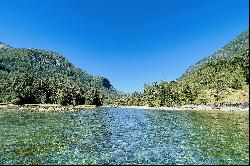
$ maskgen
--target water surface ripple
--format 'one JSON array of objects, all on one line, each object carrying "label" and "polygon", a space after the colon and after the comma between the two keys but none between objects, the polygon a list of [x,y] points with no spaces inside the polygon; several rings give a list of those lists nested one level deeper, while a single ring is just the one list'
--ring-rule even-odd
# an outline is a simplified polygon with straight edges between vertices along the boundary
[{"label": "water surface ripple", "polygon": [[177,111],[125,109],[113,108],[99,108],[72,112],[36,112],[20,110],[0,110],[0,164],[249,164],[249,123],[248,112],[222,112],[200,111]]}]

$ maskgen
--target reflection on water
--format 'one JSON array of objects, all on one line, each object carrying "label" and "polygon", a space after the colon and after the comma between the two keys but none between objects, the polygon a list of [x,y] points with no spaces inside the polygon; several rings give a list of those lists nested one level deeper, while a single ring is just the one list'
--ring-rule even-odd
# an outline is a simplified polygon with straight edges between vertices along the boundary
[{"label": "reflection on water", "polygon": [[74,112],[39,112],[8,110],[0,110],[0,164],[248,164],[249,162],[249,127],[248,112],[217,112],[183,111],[143,110],[129,109],[105,108],[97,108],[99,109],[85,110]]}]

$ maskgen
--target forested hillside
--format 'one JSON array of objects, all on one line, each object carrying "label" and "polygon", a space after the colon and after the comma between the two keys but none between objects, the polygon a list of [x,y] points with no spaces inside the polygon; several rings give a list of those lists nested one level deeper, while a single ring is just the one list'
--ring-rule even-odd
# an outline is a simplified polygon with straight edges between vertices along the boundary
[{"label": "forested hillside", "polygon": [[159,83],[145,84],[143,93],[135,92],[131,94],[120,94],[111,84],[108,79],[101,77],[95,77],[90,75],[84,71],[75,67],[62,56],[57,53],[43,50],[14,48],[0,42],[0,102],[20,104],[27,103],[53,103],[66,105],[71,104],[75,105],[80,104],[91,104],[100,105],[104,104],[127,105],[166,106],[172,106],[190,104],[249,104],[249,31],[243,33],[214,54],[192,66],[178,79],[170,82],[164,81]]},{"label": "forested hillside", "polygon": [[159,83],[145,84],[143,93],[136,92],[131,95],[123,95],[116,100],[115,104],[122,105],[137,105],[160,106],[169,106],[189,104],[249,104],[249,31],[247,31],[238,36],[238,37],[208,58],[202,60],[188,69],[185,74],[178,79],[170,82],[164,81]]},{"label": "forested hillside", "polygon": [[95,77],[82,70],[75,67],[60,54],[53,52],[35,49],[13,48],[0,42],[0,102],[21,104],[24,103],[49,103],[72,104],[97,104],[97,105],[109,103],[116,94],[116,91],[107,78],[101,77]]},{"label": "forested hillside", "polygon": [[192,71],[200,68],[204,65],[210,62],[214,62],[220,60],[227,59],[234,56],[242,54],[242,52],[247,52],[245,51],[249,50],[249,31],[247,31],[241,34],[233,40],[226,45],[221,49],[216,52],[212,55],[207,58],[203,59],[194,65],[189,68],[186,73],[186,74]]}]

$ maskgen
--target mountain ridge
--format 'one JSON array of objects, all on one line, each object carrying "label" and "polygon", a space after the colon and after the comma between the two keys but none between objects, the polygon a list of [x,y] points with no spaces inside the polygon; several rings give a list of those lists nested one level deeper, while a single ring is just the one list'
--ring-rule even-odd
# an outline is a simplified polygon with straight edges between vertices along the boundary
[{"label": "mountain ridge", "polygon": [[0,42],[0,51],[3,50],[9,49],[12,48],[12,47],[4,43]]},{"label": "mountain ridge", "polygon": [[242,49],[248,49],[249,41],[249,28],[247,31],[243,32],[228,43],[219,50],[214,53],[211,55],[207,57],[202,59],[193,65],[188,68],[185,72],[184,75],[185,75],[192,71],[193,70],[200,68],[204,63],[208,63],[209,61],[218,60],[232,56],[236,55],[235,54],[235,51],[234,54],[228,53],[230,51],[237,49],[236,51]]},{"label": "mountain ridge", "polygon": [[136,105],[159,106],[166,106],[190,104],[224,104],[232,103],[236,104],[243,103],[249,103],[249,32],[249,30],[242,33],[219,50],[207,58],[204,59],[191,66],[181,77],[171,82],[163,81],[159,83],[145,84],[143,93],[137,92],[130,94],[120,92],[115,89],[107,78],[99,76],[93,76],[82,70],[76,67],[64,57],[58,53],[50,51],[36,49],[14,48],[2,44],[4,48],[0,52],[0,102],[23,103],[27,102],[48,103],[77,104],[95,104],[99,105],[103,104],[108,105],[112,104],[119,105]]}]

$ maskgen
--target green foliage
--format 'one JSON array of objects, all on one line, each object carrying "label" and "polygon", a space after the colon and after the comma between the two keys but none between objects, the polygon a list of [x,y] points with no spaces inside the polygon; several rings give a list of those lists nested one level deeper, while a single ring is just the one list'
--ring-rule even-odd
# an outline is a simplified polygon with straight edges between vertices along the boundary
[{"label": "green foliage", "polygon": [[[221,103],[228,96],[228,89],[241,90],[245,85],[249,85],[249,32],[247,31],[239,36],[221,49],[208,58],[202,60],[188,69],[186,73],[176,80],[171,82],[163,81],[159,83],[155,82],[151,84],[144,84],[144,93],[135,92],[131,94],[127,94],[119,95],[107,79],[103,77],[94,77],[81,70],[76,68],[63,57],[58,54],[58,53],[33,49],[16,49],[3,44],[0,53],[0,102],[19,103],[17,104],[30,103],[51,103],[67,105],[88,104],[102,105],[103,104],[128,105],[136,105],[140,106],[145,105],[154,107],[165,106],[172,106],[188,104],[206,104],[211,102],[211,95],[214,99],[213,104]],[[207,92],[212,91],[212,95]]]},{"label": "green foliage", "polygon": [[[0,102],[21,104],[26,103],[59,103],[64,105],[73,104],[73,105],[89,103],[90,104],[96,104],[100,105],[113,99],[118,94],[110,83],[109,80],[103,77],[95,77],[88,74],[80,69],[76,68],[63,57],[57,53],[53,52],[34,49],[19,49],[8,47],[4,45],[0,52]],[[98,99],[100,95],[104,97],[99,99]],[[97,101],[102,100],[104,101]]]}]

